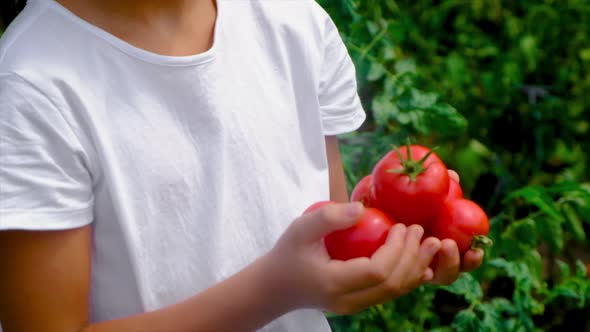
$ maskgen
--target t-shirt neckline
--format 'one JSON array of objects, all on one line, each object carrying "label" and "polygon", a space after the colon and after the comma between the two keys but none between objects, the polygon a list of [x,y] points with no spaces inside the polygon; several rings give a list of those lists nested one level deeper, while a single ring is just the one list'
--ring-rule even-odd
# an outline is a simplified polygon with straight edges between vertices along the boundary
[{"label": "t-shirt neckline", "polygon": [[222,16],[223,8],[221,0],[216,0],[217,14],[214,29],[212,46],[204,52],[192,55],[182,56],[173,56],[160,54],[137,47],[117,37],[103,29],[88,22],[75,14],[55,0],[45,0],[48,6],[77,25],[89,31],[107,42],[124,53],[147,62],[154,64],[170,66],[187,66],[203,64],[213,60],[220,46],[220,41]]}]

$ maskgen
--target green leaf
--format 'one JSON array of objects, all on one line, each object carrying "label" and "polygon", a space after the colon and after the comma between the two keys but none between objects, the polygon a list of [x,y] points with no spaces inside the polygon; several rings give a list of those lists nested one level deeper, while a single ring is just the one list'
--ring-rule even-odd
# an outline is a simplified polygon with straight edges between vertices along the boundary
[{"label": "green leaf", "polygon": [[561,260],[556,260],[556,263],[560,272],[560,276],[563,278],[567,278],[571,276],[571,270],[568,264],[564,262]]},{"label": "green leaf", "polygon": [[388,26],[387,30],[388,36],[391,40],[398,43],[403,41],[405,39],[406,33],[406,29],[404,25],[400,23],[396,22],[391,22]]},{"label": "green leaf", "polygon": [[457,54],[452,54],[446,58],[446,65],[449,76],[449,79],[453,81],[457,85],[461,86],[463,84],[467,82],[469,75],[467,71],[465,60]]},{"label": "green leaf", "polygon": [[446,286],[442,286],[441,288],[451,293],[462,296],[470,303],[482,300],[483,294],[480,283],[469,273],[463,273],[453,284]]},{"label": "green leaf", "polygon": [[529,70],[533,70],[536,68],[539,52],[537,39],[535,36],[528,34],[530,35],[526,35],[521,39],[520,44],[521,51],[523,52],[527,60],[528,68]]},{"label": "green leaf", "polygon": [[527,203],[535,206],[546,215],[535,218],[537,232],[549,246],[552,251],[556,253],[562,251],[564,244],[564,237],[562,223],[564,220],[556,205],[548,194],[542,187],[531,186],[525,187],[512,193],[507,198],[507,200],[513,200],[518,198],[522,199]]},{"label": "green leaf", "polygon": [[560,206],[561,210],[564,215],[568,227],[572,234],[574,239],[581,242],[586,240],[586,235],[580,218],[574,208],[569,204],[565,203]]},{"label": "green leaf", "polygon": [[471,310],[466,309],[461,311],[457,314],[453,320],[452,325],[453,330],[459,332],[469,332],[473,331],[474,332],[479,331],[479,320],[476,314]]},{"label": "green leaf", "polygon": [[467,128],[468,123],[465,117],[458,112],[455,108],[448,104],[438,102],[432,106],[428,108],[425,114],[429,122],[430,127],[435,131],[441,134],[450,135],[448,134],[458,135],[464,132]]},{"label": "green leaf", "polygon": [[530,273],[529,269],[528,269],[527,265],[522,262],[512,261],[508,261],[503,258],[496,258],[487,262],[486,265],[500,269],[504,270],[508,276],[516,280],[528,280]]},{"label": "green leaf", "polygon": [[534,220],[530,218],[526,218],[524,219],[515,221],[509,224],[502,235],[502,238],[506,241],[510,241],[513,239],[519,239],[519,243],[531,246],[537,246],[537,235],[536,224]]},{"label": "green leaf", "polygon": [[564,234],[562,226],[560,222],[554,219],[540,217],[537,220],[537,231],[549,246],[551,250],[555,253],[559,252],[563,249],[564,243]]},{"label": "green leaf", "polygon": [[387,61],[395,59],[396,55],[396,53],[394,47],[388,46],[389,47],[384,47],[383,52],[383,60]]},{"label": "green leaf", "polygon": [[397,103],[400,109],[404,111],[408,110],[421,109],[428,109],[434,106],[438,99],[438,95],[434,93],[426,93],[414,88],[405,91],[400,97]]},{"label": "green leaf", "polygon": [[543,262],[543,258],[538,250],[531,250],[525,255],[523,255],[522,259],[529,269],[531,274],[531,281],[533,282],[533,286],[538,288],[542,286],[541,285],[543,278],[543,270],[544,266]]},{"label": "green leaf", "polygon": [[373,21],[368,21],[366,22],[367,28],[371,34],[372,35],[373,35],[377,34],[380,29],[378,24]]},{"label": "green leaf", "polygon": [[583,61],[590,61],[590,48],[586,48],[581,50],[580,49],[579,56]]},{"label": "green leaf", "polygon": [[502,331],[504,328],[503,320],[501,315],[499,311],[497,311],[495,306],[491,303],[482,303],[477,305],[475,310],[479,312],[483,315],[480,325],[481,326],[480,331],[485,332],[489,332]]},{"label": "green leaf", "polygon": [[381,96],[374,99],[372,105],[373,116],[374,116],[376,123],[382,126],[386,126],[391,120],[395,119],[399,115],[399,111],[396,105],[388,98]]},{"label": "green leaf", "polygon": [[366,77],[367,81],[376,81],[383,77],[387,71],[385,67],[380,63],[376,62],[372,62],[370,66],[369,71]]},{"label": "green leaf", "polygon": [[395,67],[395,71],[397,74],[410,73],[416,73],[417,71],[415,60],[411,58],[407,58],[409,59],[404,59],[397,62],[396,61]]},{"label": "green leaf", "polygon": [[[582,279],[586,277],[587,270],[585,264],[581,260],[577,260],[576,263],[576,275],[577,277]],[[590,284],[590,279],[589,282]]]},{"label": "green leaf", "polygon": [[504,313],[513,314],[517,311],[513,304],[507,299],[497,297],[499,298],[493,298],[491,301],[491,305],[493,306],[494,310],[500,313]]},{"label": "green leaf", "polygon": [[581,279],[579,278],[569,278],[564,281],[552,289],[549,294],[546,301],[548,303],[552,303],[558,299],[567,300],[577,308],[582,308],[587,304],[585,303],[590,303],[590,284],[586,278]]},{"label": "green leaf", "polygon": [[[588,184],[569,181],[556,184],[548,189],[550,192],[561,197],[559,201],[568,206],[564,212],[566,219],[571,218],[578,220],[569,220],[570,224],[575,237],[579,238],[581,234],[579,227],[576,225],[577,221],[581,223],[584,222],[590,224],[590,188],[587,188]],[[576,218],[578,214],[580,218]]]},{"label": "green leaf", "polygon": [[507,196],[506,200],[513,200],[517,198],[521,198],[527,203],[535,206],[552,218],[558,221],[562,221],[563,219],[557,208],[555,204],[551,198],[543,188],[535,186],[528,186],[513,192]]}]

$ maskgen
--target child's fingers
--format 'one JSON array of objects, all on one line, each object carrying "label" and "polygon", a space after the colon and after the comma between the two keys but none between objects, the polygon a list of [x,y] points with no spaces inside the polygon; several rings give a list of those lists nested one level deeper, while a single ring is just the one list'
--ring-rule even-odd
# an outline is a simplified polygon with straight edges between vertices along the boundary
[{"label": "child's fingers", "polygon": [[473,250],[473,249],[466,252],[463,258],[463,262],[462,271],[465,272],[471,271],[476,269],[477,268],[482,264],[483,260],[484,253],[482,249],[477,249]]},{"label": "child's fingers", "polygon": [[445,285],[454,282],[457,278],[460,272],[460,267],[461,261],[458,248],[456,242],[449,239],[442,240],[441,250],[439,251],[437,263],[435,269],[435,276],[432,283]]},{"label": "child's fingers", "polygon": [[334,282],[342,293],[349,293],[374,286],[382,283],[389,278],[389,277],[403,253],[406,228],[402,223],[394,226],[390,232],[385,244],[378,249],[373,255],[371,259],[365,258],[354,259],[346,261],[331,261],[330,274],[335,276]]},{"label": "child's fingers", "polygon": [[420,225],[412,225],[407,228],[403,252],[403,254],[391,275],[389,280],[397,280],[401,281],[405,280],[414,269],[419,253],[421,240],[425,230]]},{"label": "child's fingers", "polygon": [[[428,268],[432,262],[434,257],[438,253],[442,246],[442,244],[440,240],[434,237],[430,237],[423,241],[420,247],[418,255],[413,266],[412,274],[417,275],[423,275]],[[425,280],[420,278],[419,282],[423,282]],[[434,275],[428,279],[428,280],[433,279]],[[434,272],[431,270],[432,274]]]},{"label": "child's fingers", "polygon": [[392,227],[385,243],[375,252],[371,258],[373,265],[379,268],[381,268],[384,276],[384,280],[389,278],[394,269],[396,268],[405,250],[406,235],[409,229],[403,224],[397,224]]},{"label": "child's fingers", "polygon": [[375,269],[369,258],[363,257],[344,261],[331,261],[328,269],[328,273],[331,277],[329,281],[331,289],[327,292],[339,296],[348,293],[374,286],[382,282],[381,277],[381,272]]},{"label": "child's fingers", "polygon": [[[430,238],[425,241],[423,245],[420,245],[420,241],[424,232],[422,228],[414,225],[407,228],[405,238],[396,241],[402,244],[401,248],[397,249],[401,252],[401,257],[398,262],[394,267],[392,273],[387,280],[373,287],[364,289],[344,295],[340,298],[341,303],[346,303],[355,308],[360,309],[377,304],[387,302],[394,298],[405,294],[421,284],[424,278],[432,279],[434,272],[427,267],[436,253],[440,248],[441,245],[439,240],[434,238]],[[422,267],[416,269],[416,264]]]},{"label": "child's fingers", "polygon": [[343,296],[344,301],[351,301],[355,303],[361,303],[364,305],[371,305],[383,302],[406,293],[410,289],[406,289],[406,278],[414,278],[421,281],[422,273],[416,277],[408,275],[412,270],[411,265],[416,259],[420,245],[420,240],[424,232],[423,228],[416,225],[408,226],[404,238],[398,242],[404,245],[399,249],[401,256],[390,275],[378,285]]},{"label": "child's fingers", "polygon": [[452,170],[448,170],[448,173],[451,178],[453,178],[458,184],[460,181],[460,177],[458,173],[456,171]]},{"label": "child's fingers", "polygon": [[423,282],[427,282],[431,281],[434,277],[434,271],[429,267],[424,271],[422,280]]}]

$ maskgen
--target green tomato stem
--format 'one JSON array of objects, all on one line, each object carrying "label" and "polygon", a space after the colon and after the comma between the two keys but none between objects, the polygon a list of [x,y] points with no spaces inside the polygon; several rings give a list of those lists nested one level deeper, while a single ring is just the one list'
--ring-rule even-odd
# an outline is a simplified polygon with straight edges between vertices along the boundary
[{"label": "green tomato stem", "polygon": [[473,237],[473,238],[471,246],[472,249],[479,248],[487,248],[493,246],[493,240],[490,238],[484,235],[477,235]]},{"label": "green tomato stem", "polygon": [[426,171],[427,167],[423,166],[426,160],[433,152],[431,149],[422,159],[418,160],[413,160],[411,152],[411,146],[409,140],[406,148],[407,150],[407,157],[404,159],[400,151],[400,148],[393,146],[393,150],[397,155],[400,161],[402,168],[400,169],[391,169],[386,172],[390,173],[401,174],[407,175],[410,179],[414,183],[419,175]]}]

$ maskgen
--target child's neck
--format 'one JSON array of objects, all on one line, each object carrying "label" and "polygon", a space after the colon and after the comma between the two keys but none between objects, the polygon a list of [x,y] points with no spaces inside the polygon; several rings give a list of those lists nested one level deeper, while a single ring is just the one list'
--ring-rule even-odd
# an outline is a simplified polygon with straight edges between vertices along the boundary
[{"label": "child's neck", "polygon": [[55,0],[75,14],[92,24],[135,46],[160,54],[180,56],[201,53],[210,48],[213,42],[213,32],[217,15],[216,4],[215,0],[129,0],[125,1],[105,0]]}]

